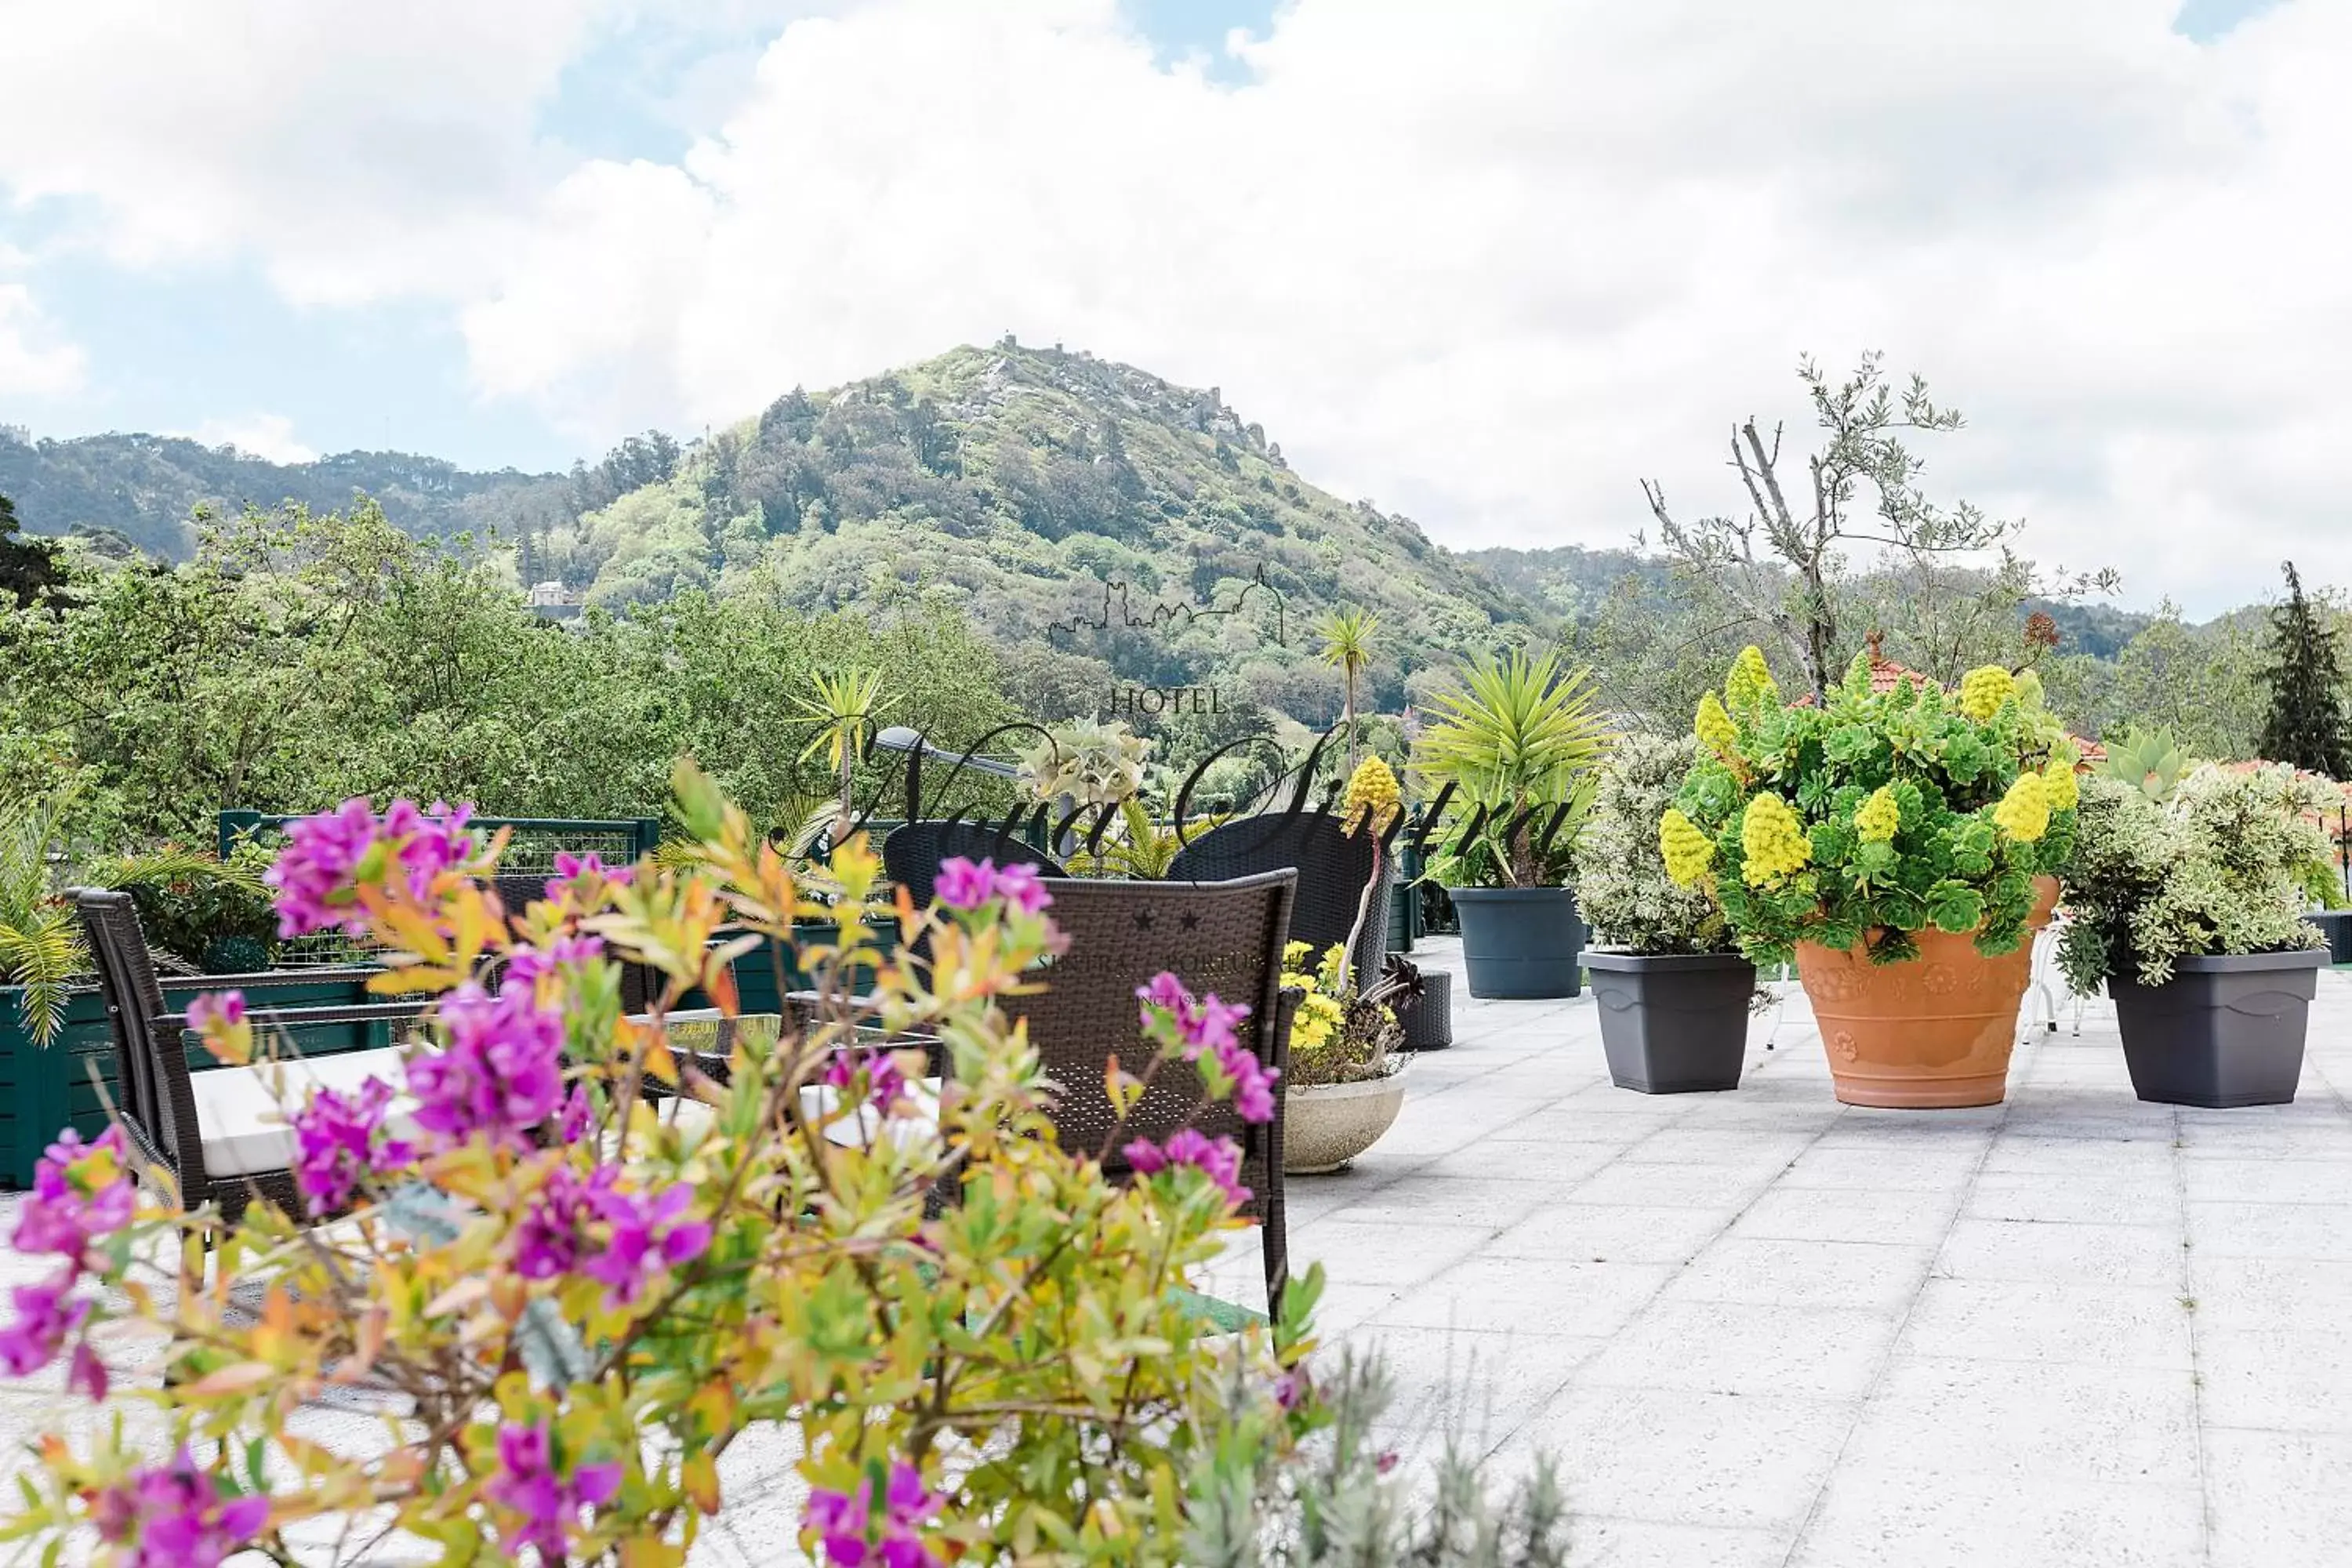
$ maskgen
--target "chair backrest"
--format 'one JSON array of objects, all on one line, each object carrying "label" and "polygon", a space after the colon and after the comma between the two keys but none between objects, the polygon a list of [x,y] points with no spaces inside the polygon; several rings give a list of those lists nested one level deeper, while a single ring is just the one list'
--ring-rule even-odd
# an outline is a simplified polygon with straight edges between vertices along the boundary
[{"label": "chair backrest", "polygon": [[176,1158],[180,1146],[172,1098],[160,1081],[161,1061],[154,1047],[152,1020],[169,1012],[132,899],[128,893],[81,888],[73,895],[98,970],[101,993],[115,1046],[119,1105],[165,1156]]},{"label": "chair backrest", "polygon": [[906,889],[919,910],[932,903],[939,868],[948,858],[992,859],[998,864],[1034,863],[1045,877],[1066,878],[1067,871],[1000,823],[929,819],[908,822],[893,829],[882,841],[885,872],[892,882]]},{"label": "chair backrest", "polygon": [[[1322,812],[1267,813],[1227,821],[1192,839],[1171,862],[1170,880],[1222,881],[1286,868],[1297,870],[1297,887],[1290,921],[1290,940],[1309,945],[1309,964],[1318,963],[1330,946],[1346,942],[1356,924],[1365,889],[1378,869],[1385,870],[1373,836],[1364,831],[1348,834],[1339,819]],[[1388,900],[1384,889],[1376,890],[1352,959],[1358,974],[1377,974],[1386,950]]]},{"label": "chair backrest", "polygon": [[[1269,1066],[1282,1067],[1287,1057],[1279,1019],[1281,953],[1287,936],[1296,874],[1286,869],[1220,883],[1070,879],[1055,883],[1050,914],[1069,941],[1066,952],[1034,975],[1044,991],[1012,1001],[1011,1011],[1026,1016],[1030,1040],[1062,1092],[1051,1114],[1064,1147],[1089,1155],[1104,1151],[1106,1169],[1117,1173],[1128,1168],[1118,1147],[1103,1150],[1117,1121],[1102,1086],[1108,1058],[1116,1053],[1124,1068],[1140,1077],[1151,1058],[1140,1035],[1138,991],[1162,970],[1172,971],[1196,994],[1211,993],[1251,1010],[1240,1031],[1243,1043]],[[1211,1106],[1195,1116],[1203,1091],[1189,1063],[1162,1063],[1148,1093],[1115,1140],[1121,1146],[1135,1137],[1162,1138],[1189,1122],[1207,1133],[1234,1135],[1244,1150],[1244,1181],[1254,1192],[1251,1212],[1263,1215],[1279,1179],[1281,1122],[1254,1127],[1242,1123],[1228,1105]]]}]

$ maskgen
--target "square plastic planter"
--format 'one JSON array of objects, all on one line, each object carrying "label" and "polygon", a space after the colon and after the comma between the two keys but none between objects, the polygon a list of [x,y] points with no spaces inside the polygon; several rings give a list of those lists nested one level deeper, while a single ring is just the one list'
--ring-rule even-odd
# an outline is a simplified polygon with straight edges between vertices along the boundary
[{"label": "square plastic planter", "polygon": [[2275,953],[2183,958],[2168,984],[2152,988],[2119,978],[2111,980],[2128,1068],[2137,1095],[2145,1101],[2217,1109],[2291,1103],[2296,1093],[2317,972],[2329,959],[2323,950]]},{"label": "square plastic planter", "polygon": [[1582,954],[1600,1015],[1601,1038],[1612,1081],[1620,1088],[1654,1095],[1736,1089],[1742,1071],[1756,971],[1740,954],[1645,955],[1593,948]]},{"label": "square plastic planter", "polygon": [[2305,915],[2305,921],[2319,929],[2327,938],[2329,963],[2338,965],[2352,964],[2352,910],[2336,910]]}]

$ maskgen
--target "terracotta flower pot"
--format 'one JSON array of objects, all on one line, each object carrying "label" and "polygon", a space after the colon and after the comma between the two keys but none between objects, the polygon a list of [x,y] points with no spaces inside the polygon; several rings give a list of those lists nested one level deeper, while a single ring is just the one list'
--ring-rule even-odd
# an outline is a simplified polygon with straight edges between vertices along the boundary
[{"label": "terracotta flower pot", "polygon": [[[1924,930],[1916,934],[1919,957],[1894,964],[1873,965],[1864,949],[1832,950],[1811,942],[1797,945],[1797,965],[1823,1040],[1838,1100],[1847,1104],[1894,1109],[1948,1109],[1997,1104],[2003,1099],[2021,1004],[2032,966],[2032,941],[1998,958],[1978,952],[1972,936]],[[2029,928],[2036,932],[2047,925],[2060,891],[2055,879],[2037,879],[2037,902]]]}]

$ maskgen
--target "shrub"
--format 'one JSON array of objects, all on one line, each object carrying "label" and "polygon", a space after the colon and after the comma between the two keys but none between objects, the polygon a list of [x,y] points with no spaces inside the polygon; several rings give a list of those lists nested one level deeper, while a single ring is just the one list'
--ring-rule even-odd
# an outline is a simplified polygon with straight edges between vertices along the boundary
[{"label": "shrub", "polygon": [[1671,877],[1658,826],[1699,756],[1696,740],[1630,734],[1621,739],[1600,772],[1594,802],[1574,856],[1581,914],[1607,943],[1636,952],[1649,954],[1718,952],[1733,947],[1727,919],[1704,889],[1679,884]]},{"label": "shrub", "polygon": [[[1053,1087],[1002,1001],[1061,945],[1034,874],[950,863],[937,910],[904,913],[900,954],[923,945],[929,960],[884,963],[847,921],[848,946],[801,950],[824,1001],[772,1054],[735,1052],[721,1085],[670,1049],[662,1019],[696,985],[730,1005],[729,956],[792,942],[794,916],[833,918],[706,779],[682,766],[676,810],[697,847],[689,868],[567,863],[527,910],[501,911],[483,886],[499,846],[402,803],[379,820],[361,802],[297,825],[270,879],[288,930],[368,931],[399,955],[376,988],[429,999],[436,1049],[409,1056],[403,1110],[388,1083],[295,1108],[298,1184],[315,1215],[351,1211],[338,1226],[313,1229],[257,1204],[236,1222],[133,1197],[122,1136],[53,1148],[18,1222],[17,1249],[58,1259],[55,1279],[19,1290],[0,1360],[20,1375],[65,1359],[72,1386],[102,1400],[116,1321],[129,1318],[163,1342],[163,1448],[142,1453],[117,1425],[79,1445],[50,1437],[5,1537],[52,1552],[91,1531],[103,1562],[215,1563],[250,1543],[270,1557],[366,1561],[390,1535],[439,1546],[443,1561],[677,1563],[725,1498],[718,1459],[757,1426],[792,1427],[812,1497],[801,1545],[832,1562],[1173,1564],[1207,1467],[1236,1431],[1271,1465],[1327,1418],[1300,1382],[1318,1277],[1293,1284],[1280,1324],[1221,1337],[1178,1292],[1234,1226],[1238,1151],[1192,1130],[1124,1150],[1142,1178],[1111,1182],[1096,1150],[1060,1149],[1043,1111]],[[1198,1076],[1202,1093],[1261,1121],[1273,1113],[1268,1084],[1233,1037],[1234,1010],[1161,975],[1139,1004],[1141,1072],[1066,1089],[1133,1107],[1153,1079]],[[861,1042],[846,985],[871,966],[882,1026],[940,1040],[954,1067],[928,1131],[919,1055]],[[373,1447],[309,1436],[297,1413],[330,1389],[356,1384],[394,1409]],[[250,1058],[255,1033],[233,992],[190,1008],[215,1056]],[[616,954],[656,965],[665,984],[647,1022],[623,1016]],[[880,869],[859,839],[835,853],[829,871],[844,900],[868,908]],[[220,1289],[187,1268],[206,1238]],[[254,1311],[232,1305],[227,1281],[255,1286]]]},{"label": "shrub", "polygon": [[2321,784],[2282,764],[2241,771],[2209,765],[2191,773],[2162,804],[2128,784],[2100,777],[2084,781],[2075,856],[2064,877],[2071,920],[2061,941],[2060,962],[2075,992],[2087,994],[2117,974],[2151,986],[2167,983],[2181,957],[2277,952],[2320,945],[2322,935],[2300,917],[2313,869],[2326,874],[2329,842],[2315,818],[2324,798]]},{"label": "shrub", "polygon": [[1892,692],[1874,693],[1868,655],[1860,655],[1823,705],[1783,706],[1758,649],[1742,653],[1723,689],[1702,700],[1695,727],[1702,753],[1658,826],[1661,851],[1684,882],[1710,889],[1741,950],[1758,963],[1786,963],[1800,940],[1844,950],[1866,943],[1874,963],[1915,958],[1918,931],[1970,933],[1988,956],[2012,951],[2024,940],[2037,879],[2063,868],[2073,847],[2076,821],[2074,758],[2034,679],[1991,666],[1969,673],[1959,694],[1906,678]]},{"label": "shrub", "polygon": [[1460,690],[1437,693],[1431,701],[1436,714],[1413,743],[1411,770],[1431,792],[1454,788],[1456,815],[1429,863],[1426,878],[1442,885],[1483,888],[1560,885],[1570,873],[1570,846],[1592,797],[1593,773],[1612,738],[1595,709],[1590,669],[1563,670],[1553,653],[1534,660],[1516,647],[1504,659],[1484,658],[1465,669]]}]

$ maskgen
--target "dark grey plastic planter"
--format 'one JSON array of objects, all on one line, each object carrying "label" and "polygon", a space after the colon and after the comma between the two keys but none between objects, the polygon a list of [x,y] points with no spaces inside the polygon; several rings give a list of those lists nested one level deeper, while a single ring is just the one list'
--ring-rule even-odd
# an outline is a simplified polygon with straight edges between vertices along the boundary
[{"label": "dark grey plastic planter", "polygon": [[1447,889],[1460,921],[1469,994],[1479,999],[1548,999],[1577,996],[1580,993],[1580,963],[1583,935],[1572,889],[1564,887]]},{"label": "dark grey plastic planter", "polygon": [[2183,958],[2169,984],[2152,988],[2118,977],[2111,980],[2128,1069],[2137,1097],[2145,1101],[2218,1109],[2290,1103],[2295,1096],[2305,1048],[2309,1003],[2316,992],[2316,972],[2328,962],[2324,950],[2259,954]]},{"label": "dark grey plastic planter", "polygon": [[2307,914],[2303,918],[2325,933],[2328,942],[2329,962],[2334,964],[2352,964],[2352,910],[2336,910]]},{"label": "dark grey plastic planter", "polygon": [[1653,1094],[1730,1090],[1738,1087],[1743,1065],[1756,971],[1740,954],[1653,955],[1594,949],[1582,955],[1600,1013],[1601,1040],[1612,1080],[1618,1088]]}]

